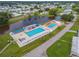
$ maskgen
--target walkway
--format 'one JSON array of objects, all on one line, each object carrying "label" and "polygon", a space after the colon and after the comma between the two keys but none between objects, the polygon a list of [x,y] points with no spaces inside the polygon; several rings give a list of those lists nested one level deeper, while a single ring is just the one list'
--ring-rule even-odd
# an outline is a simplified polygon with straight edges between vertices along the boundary
[{"label": "walkway", "polygon": [[77,33],[77,31],[71,30],[67,31],[70,32]]},{"label": "walkway", "polygon": [[0,54],[4,52],[14,41],[12,41],[6,45],[0,52]]},{"label": "walkway", "polygon": [[61,31],[56,35],[46,42],[33,50],[23,56],[24,57],[46,57],[47,56],[46,53],[47,48],[49,47],[62,37],[65,33],[69,31],[69,29],[73,26],[74,22],[73,22],[71,23],[70,23]]}]

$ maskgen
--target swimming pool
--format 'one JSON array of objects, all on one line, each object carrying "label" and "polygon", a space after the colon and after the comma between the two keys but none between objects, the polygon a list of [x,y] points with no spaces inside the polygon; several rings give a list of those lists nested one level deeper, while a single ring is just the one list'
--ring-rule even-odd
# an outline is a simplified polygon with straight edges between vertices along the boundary
[{"label": "swimming pool", "polygon": [[47,27],[50,28],[51,28],[57,25],[58,24],[51,24]]},{"label": "swimming pool", "polygon": [[28,32],[25,33],[30,37],[34,35],[38,34],[44,31],[46,31],[42,28],[38,28],[34,29]]}]

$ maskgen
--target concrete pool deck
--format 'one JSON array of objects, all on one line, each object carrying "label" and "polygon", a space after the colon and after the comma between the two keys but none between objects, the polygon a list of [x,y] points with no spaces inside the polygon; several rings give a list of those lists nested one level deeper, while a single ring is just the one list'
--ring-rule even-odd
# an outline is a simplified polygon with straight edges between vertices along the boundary
[{"label": "concrete pool deck", "polygon": [[28,31],[28,33],[26,29],[25,31],[23,30],[22,32],[16,33],[11,32],[10,34],[11,36],[19,46],[19,47],[23,47],[24,46],[37,39],[43,36],[48,34],[50,31],[45,29],[47,28],[45,27],[40,25],[40,26],[37,27],[31,30]]}]

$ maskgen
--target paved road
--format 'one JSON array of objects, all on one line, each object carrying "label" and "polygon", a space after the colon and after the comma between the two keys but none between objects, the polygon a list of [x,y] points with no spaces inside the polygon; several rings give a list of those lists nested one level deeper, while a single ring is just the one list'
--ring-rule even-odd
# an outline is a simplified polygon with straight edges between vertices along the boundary
[{"label": "paved road", "polygon": [[65,33],[69,31],[69,29],[73,26],[74,22],[73,23],[69,23],[68,26],[67,24],[65,28],[53,37],[43,44],[31,51],[23,56],[24,57],[46,57],[47,56],[46,53],[47,48],[49,47],[53,44],[58,40],[60,39],[58,38],[61,38]]}]

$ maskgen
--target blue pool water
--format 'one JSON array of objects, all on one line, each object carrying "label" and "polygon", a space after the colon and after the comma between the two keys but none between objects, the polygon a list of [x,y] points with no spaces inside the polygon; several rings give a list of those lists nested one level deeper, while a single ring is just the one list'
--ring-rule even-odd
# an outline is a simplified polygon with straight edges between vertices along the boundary
[{"label": "blue pool water", "polygon": [[51,28],[57,25],[58,24],[51,24],[47,27]]},{"label": "blue pool water", "polygon": [[31,31],[25,33],[30,37],[37,34],[42,32],[46,30],[43,29],[41,28],[37,28]]}]

